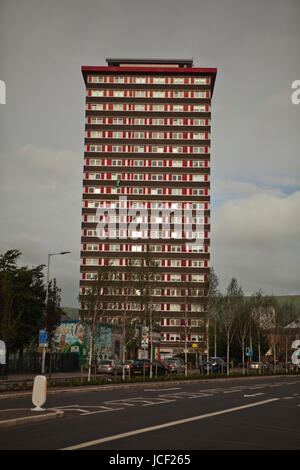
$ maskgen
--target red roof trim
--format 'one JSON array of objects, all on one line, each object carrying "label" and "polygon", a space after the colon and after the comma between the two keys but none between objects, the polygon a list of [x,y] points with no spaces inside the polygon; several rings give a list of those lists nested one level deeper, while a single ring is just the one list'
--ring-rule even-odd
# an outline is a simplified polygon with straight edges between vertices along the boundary
[{"label": "red roof trim", "polygon": [[206,73],[217,74],[217,68],[203,68],[191,67],[193,68],[187,67],[152,67],[119,67],[97,66],[81,66],[82,72],[95,72],[99,71],[106,72],[145,72],[149,73],[154,72],[160,72],[173,73],[177,72],[182,73]]},{"label": "red roof trim", "polygon": [[122,72],[129,73],[143,72],[150,73],[164,73],[171,74],[175,73],[184,74],[206,74],[211,75],[212,79],[211,84],[212,95],[214,88],[217,71],[217,68],[208,68],[186,67],[136,67],[120,67],[98,66],[82,66],[81,68],[85,84],[87,84],[87,74],[90,72],[114,72],[118,73]]}]

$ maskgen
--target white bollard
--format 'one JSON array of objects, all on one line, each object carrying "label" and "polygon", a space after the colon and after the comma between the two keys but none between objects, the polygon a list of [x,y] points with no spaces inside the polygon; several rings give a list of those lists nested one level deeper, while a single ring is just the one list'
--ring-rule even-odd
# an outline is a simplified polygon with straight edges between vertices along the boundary
[{"label": "white bollard", "polygon": [[45,411],[45,409],[41,408],[44,403],[46,402],[47,384],[47,380],[45,376],[40,375],[35,377],[33,387],[32,402],[34,406],[35,404],[35,408],[31,409],[31,411]]}]

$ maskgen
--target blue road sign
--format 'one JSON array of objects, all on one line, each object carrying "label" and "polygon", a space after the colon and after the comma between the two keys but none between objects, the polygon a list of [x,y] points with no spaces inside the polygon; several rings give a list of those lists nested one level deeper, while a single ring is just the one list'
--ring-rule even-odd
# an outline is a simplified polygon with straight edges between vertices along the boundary
[{"label": "blue road sign", "polygon": [[39,342],[40,346],[42,344],[48,344],[48,334],[46,330],[40,330],[39,333]]}]

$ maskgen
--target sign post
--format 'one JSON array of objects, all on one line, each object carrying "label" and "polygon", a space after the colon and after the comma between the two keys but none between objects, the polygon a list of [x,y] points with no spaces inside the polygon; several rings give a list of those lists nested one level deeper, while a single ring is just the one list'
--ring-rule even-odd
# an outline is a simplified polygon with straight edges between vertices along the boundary
[{"label": "sign post", "polygon": [[6,363],[6,347],[4,341],[0,340],[0,363],[1,365],[5,365]]},{"label": "sign post", "polygon": [[6,347],[4,341],[0,340],[0,370],[1,374],[0,374],[3,379],[5,376],[6,355]]},{"label": "sign post", "polygon": [[45,357],[46,349],[48,346],[48,334],[46,330],[40,330],[39,333],[39,347],[42,348],[42,374],[46,373],[45,372]]}]

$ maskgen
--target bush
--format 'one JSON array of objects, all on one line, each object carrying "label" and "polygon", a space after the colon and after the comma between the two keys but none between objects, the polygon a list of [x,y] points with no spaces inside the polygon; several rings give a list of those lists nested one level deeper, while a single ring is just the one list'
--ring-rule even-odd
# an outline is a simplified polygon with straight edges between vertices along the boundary
[{"label": "bush", "polygon": [[[88,386],[90,385],[95,386],[121,384],[148,383],[165,381],[166,382],[176,380],[182,380],[189,381],[205,379],[228,378],[261,376],[291,375],[300,374],[299,370],[286,372],[285,370],[277,371],[275,375],[273,370],[266,370],[259,373],[259,371],[245,372],[245,375],[241,372],[231,372],[229,376],[225,373],[223,374],[210,372],[208,376],[206,373],[202,374],[194,374],[186,377],[184,374],[170,374],[166,376],[160,376],[151,378],[149,377],[131,377],[129,381],[128,376],[124,381],[122,377],[103,378],[105,377],[91,378],[89,383],[86,377],[82,380],[80,379],[66,379],[62,381],[53,379],[48,379],[48,388],[61,387],[73,387]],[[32,383],[26,382],[17,382],[0,385],[0,392],[11,391],[32,390]]]}]

